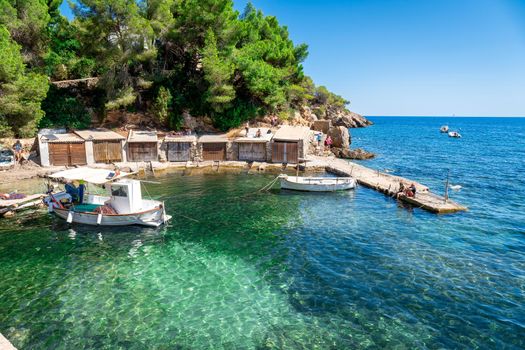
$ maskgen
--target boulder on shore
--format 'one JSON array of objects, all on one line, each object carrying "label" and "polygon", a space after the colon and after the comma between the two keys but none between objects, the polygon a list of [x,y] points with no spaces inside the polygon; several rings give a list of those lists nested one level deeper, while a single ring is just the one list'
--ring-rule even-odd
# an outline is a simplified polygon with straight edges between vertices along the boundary
[{"label": "boulder on shore", "polygon": [[347,128],[359,128],[368,126],[374,124],[361,115],[347,110],[337,109],[329,109],[326,114],[325,119],[332,120],[332,125],[337,126],[343,126]]},{"label": "boulder on shore", "polygon": [[341,148],[333,147],[331,150],[334,155],[339,158],[346,159],[362,160],[371,159],[375,157],[375,154],[364,150],[359,148],[354,150],[352,150],[348,148]]},{"label": "boulder on shore", "polygon": [[348,149],[350,146],[351,141],[349,132],[347,127],[342,126],[333,126],[329,128],[328,132],[328,136],[330,136],[332,140],[332,147],[340,148],[344,149]]}]

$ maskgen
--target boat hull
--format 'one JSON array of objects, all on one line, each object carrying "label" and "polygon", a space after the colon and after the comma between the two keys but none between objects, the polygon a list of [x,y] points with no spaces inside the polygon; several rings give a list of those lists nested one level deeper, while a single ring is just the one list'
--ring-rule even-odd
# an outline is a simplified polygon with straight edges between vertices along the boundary
[{"label": "boat hull", "polygon": [[280,177],[281,189],[298,191],[315,192],[329,192],[350,190],[355,188],[355,180],[352,178],[307,178],[290,176],[292,177]]},{"label": "boat hull", "polygon": [[119,226],[140,225],[154,227],[158,227],[172,218],[171,216],[164,214],[164,208],[160,207],[152,210],[139,213],[127,214],[120,215],[120,214],[109,215],[87,212],[76,212],[65,209],[56,208],[52,210],[57,216],[71,223],[99,226]]}]

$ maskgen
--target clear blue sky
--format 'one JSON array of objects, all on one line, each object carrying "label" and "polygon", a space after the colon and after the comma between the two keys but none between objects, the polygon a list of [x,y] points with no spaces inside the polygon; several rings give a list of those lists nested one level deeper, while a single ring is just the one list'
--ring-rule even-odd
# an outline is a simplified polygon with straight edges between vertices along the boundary
[{"label": "clear blue sky", "polygon": [[[285,0],[252,0],[253,4],[267,15],[275,15],[282,24],[287,26],[295,43],[308,43],[310,55],[304,64],[306,73],[319,85],[324,85],[351,101],[350,109],[366,115],[408,115],[525,116],[525,0]],[[236,6],[241,12],[247,1],[235,0]]]}]

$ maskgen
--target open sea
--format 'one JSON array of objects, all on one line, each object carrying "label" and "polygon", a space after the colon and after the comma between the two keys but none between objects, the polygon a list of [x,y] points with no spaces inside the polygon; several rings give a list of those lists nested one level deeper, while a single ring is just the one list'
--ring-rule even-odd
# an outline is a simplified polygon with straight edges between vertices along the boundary
[{"label": "open sea", "polygon": [[[377,158],[363,164],[420,181],[441,193],[449,171],[451,184],[461,186],[460,191],[451,191],[451,198],[469,207],[469,212],[442,216],[400,206],[395,200],[363,187],[347,193],[317,194],[280,192],[277,188],[267,193],[255,193],[275,175],[228,174],[186,175],[177,172],[156,178],[162,184],[146,184],[150,196],[164,200],[174,221],[161,229],[72,226],[41,211],[0,221],[0,332],[20,349],[448,349],[525,349],[525,119],[469,118],[373,118],[375,126],[352,131],[353,147],[362,147],[377,154]],[[443,123],[460,132],[464,138],[452,139],[438,132]]]}]

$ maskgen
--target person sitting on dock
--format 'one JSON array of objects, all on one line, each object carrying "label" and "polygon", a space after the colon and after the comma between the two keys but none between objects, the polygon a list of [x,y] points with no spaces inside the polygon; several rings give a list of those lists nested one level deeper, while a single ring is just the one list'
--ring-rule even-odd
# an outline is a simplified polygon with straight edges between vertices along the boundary
[{"label": "person sitting on dock", "polygon": [[415,197],[417,189],[416,188],[415,184],[413,183],[412,183],[409,188],[409,189],[411,193],[412,194],[408,197]]},{"label": "person sitting on dock", "polygon": [[261,129],[258,129],[255,135],[256,138],[261,138],[262,136],[262,134]]},{"label": "person sitting on dock", "polygon": [[405,195],[406,188],[403,182],[401,181],[400,180],[399,186],[398,193],[397,191],[396,198],[398,198],[402,195]]}]

